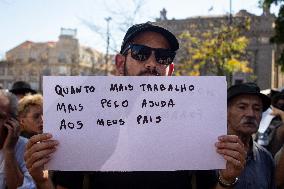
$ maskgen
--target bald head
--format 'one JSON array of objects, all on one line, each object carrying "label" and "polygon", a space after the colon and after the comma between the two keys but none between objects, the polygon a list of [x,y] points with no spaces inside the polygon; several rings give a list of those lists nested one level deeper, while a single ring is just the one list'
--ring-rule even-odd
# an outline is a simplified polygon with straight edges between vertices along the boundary
[{"label": "bald head", "polygon": [[6,111],[9,117],[10,116],[14,118],[16,118],[17,114],[17,108],[18,104],[17,103],[17,99],[15,95],[5,90],[1,89],[0,92],[0,107],[1,111]]}]

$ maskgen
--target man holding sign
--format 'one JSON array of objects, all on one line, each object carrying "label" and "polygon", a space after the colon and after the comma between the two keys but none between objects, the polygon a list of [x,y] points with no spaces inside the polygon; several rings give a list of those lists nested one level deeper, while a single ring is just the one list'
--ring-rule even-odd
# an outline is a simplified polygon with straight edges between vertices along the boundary
[{"label": "man holding sign", "polygon": [[[149,23],[145,23],[132,26],[127,32],[123,41],[120,53],[115,58],[118,75],[125,76],[168,76],[172,75],[174,68],[173,60],[179,47],[176,37],[169,31],[161,27],[153,25]],[[191,179],[193,174],[188,171],[175,171],[171,172],[117,172],[95,173],[89,182],[92,188],[192,188],[192,183]],[[219,182],[217,183],[214,171],[202,172],[197,172],[194,177],[195,182],[198,188],[228,188],[233,187],[242,171],[245,163],[245,156],[244,146],[240,139],[234,135],[219,136],[219,140],[215,145],[219,154],[223,156],[226,161],[226,169],[219,171]],[[41,134],[31,138],[27,146],[25,157],[28,167],[39,188],[53,188],[51,181],[47,178],[43,178],[42,174],[43,166],[49,161],[52,154],[56,149],[58,142],[52,139],[51,134]],[[72,188],[62,182],[58,181],[60,188]],[[210,175],[212,179],[211,181],[207,175]],[[70,175],[69,179],[74,177]]]}]

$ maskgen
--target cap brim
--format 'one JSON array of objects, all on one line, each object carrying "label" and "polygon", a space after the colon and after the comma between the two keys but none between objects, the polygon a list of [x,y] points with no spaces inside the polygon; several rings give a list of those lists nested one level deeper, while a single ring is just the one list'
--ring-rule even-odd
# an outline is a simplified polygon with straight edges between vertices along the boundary
[{"label": "cap brim", "polygon": [[259,96],[261,98],[263,105],[263,112],[267,110],[270,106],[271,102],[271,99],[267,96],[261,93],[257,93],[251,92],[253,93],[247,92],[243,93],[240,93],[233,95],[228,98],[227,97],[227,101],[229,101],[238,96],[248,94]]},{"label": "cap brim", "polygon": [[22,88],[24,89],[11,89],[10,92],[14,94],[24,94],[28,93],[35,94],[37,93],[35,90],[27,88]]}]

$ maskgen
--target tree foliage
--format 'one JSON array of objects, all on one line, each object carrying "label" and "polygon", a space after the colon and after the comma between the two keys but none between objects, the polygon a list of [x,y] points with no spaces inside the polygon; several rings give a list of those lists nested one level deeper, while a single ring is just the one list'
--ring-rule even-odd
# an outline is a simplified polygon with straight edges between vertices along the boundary
[{"label": "tree foliage", "polygon": [[273,43],[275,43],[282,46],[279,49],[281,53],[277,60],[277,62],[281,67],[282,72],[284,72],[284,46],[283,48],[284,42],[284,0],[262,0],[260,2],[262,6],[270,7],[272,4],[279,5],[280,5],[280,7],[278,15],[275,21],[275,35],[269,40]]},{"label": "tree foliage", "polygon": [[235,72],[243,72],[245,73],[252,72],[252,70],[248,65],[248,60],[247,62],[248,54],[246,48],[249,42],[247,38],[242,33],[249,30],[249,21],[247,18],[245,22],[237,23],[229,25],[221,24],[221,26],[215,27],[212,25],[209,30],[202,33],[195,33],[191,30],[187,32],[182,33],[179,37],[182,45],[181,56],[182,57],[176,67],[176,75],[191,75],[195,76],[202,75],[206,75],[231,76]]}]

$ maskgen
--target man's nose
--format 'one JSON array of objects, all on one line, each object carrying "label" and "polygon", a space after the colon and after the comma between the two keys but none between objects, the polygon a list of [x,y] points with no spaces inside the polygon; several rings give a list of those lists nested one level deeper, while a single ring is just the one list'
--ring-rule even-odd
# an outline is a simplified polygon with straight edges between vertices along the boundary
[{"label": "man's nose", "polygon": [[255,117],[255,113],[253,109],[254,108],[249,107],[251,108],[247,108],[246,112],[246,116],[253,117]]},{"label": "man's nose", "polygon": [[149,57],[147,61],[146,59],[145,66],[148,70],[149,69],[155,69],[157,67],[157,63],[155,57],[154,51],[152,51],[150,57]]}]

